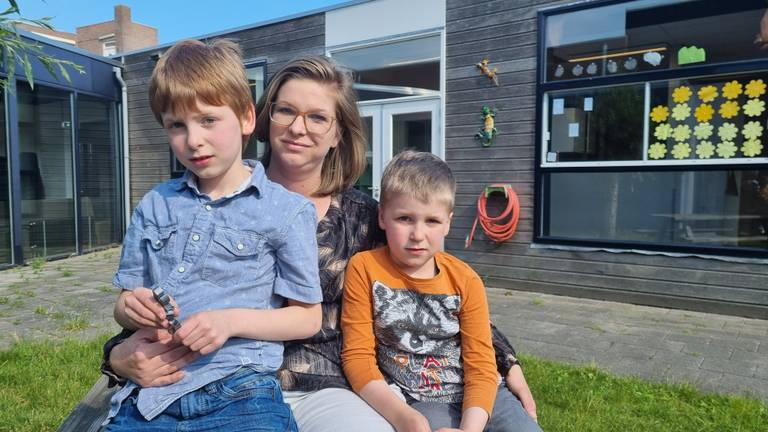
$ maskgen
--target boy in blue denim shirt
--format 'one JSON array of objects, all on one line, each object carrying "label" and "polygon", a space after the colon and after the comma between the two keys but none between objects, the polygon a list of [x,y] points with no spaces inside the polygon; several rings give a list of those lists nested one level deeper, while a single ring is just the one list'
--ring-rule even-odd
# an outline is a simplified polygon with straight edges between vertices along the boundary
[{"label": "boy in blue denim shirt", "polygon": [[123,290],[115,307],[115,318],[124,328],[170,327],[164,308],[154,299],[152,289],[160,287],[176,301],[175,313],[181,323],[172,338],[201,355],[186,367],[184,378],[169,386],[142,388],[131,382],[113,396],[106,431],[160,430],[297,430],[274,373],[281,366],[283,345],[277,341],[309,337],[320,329],[321,316],[316,237],[316,210],[308,200],[268,180],[260,163],[242,159],[242,149],[254,129],[255,115],[239,48],[231,41],[219,40],[207,45],[197,41],[180,41],[160,58],[151,78],[149,94],[152,111],[165,130],[175,157],[188,169],[182,178],[159,184],[137,205],[124,241],[122,257],[113,284]]}]

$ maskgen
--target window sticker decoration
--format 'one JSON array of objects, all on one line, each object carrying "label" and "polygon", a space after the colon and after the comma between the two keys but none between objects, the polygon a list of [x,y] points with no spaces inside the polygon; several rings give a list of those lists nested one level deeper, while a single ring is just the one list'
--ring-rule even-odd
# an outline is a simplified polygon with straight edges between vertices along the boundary
[{"label": "window sticker decoration", "polygon": [[727,101],[720,105],[719,114],[725,119],[730,119],[734,117],[738,114],[739,110],[739,104],[735,101]]},{"label": "window sticker decoration", "polygon": [[658,140],[662,141],[666,141],[672,134],[672,128],[670,124],[666,123],[662,123],[657,126],[654,131],[654,135]]},{"label": "window sticker decoration", "polygon": [[678,64],[681,65],[703,62],[706,61],[706,54],[705,50],[694,45],[687,47],[683,47],[679,49],[678,54]]},{"label": "window sticker decoration", "polygon": [[709,123],[703,122],[705,123],[700,123],[695,126],[693,133],[695,137],[699,140],[706,140],[712,135],[714,127]]},{"label": "window sticker decoration", "polygon": [[743,107],[743,111],[746,116],[752,117],[756,117],[761,115],[765,109],[765,102],[761,100],[757,99],[749,99]]},{"label": "window sticker decoration", "polygon": [[675,127],[673,132],[673,136],[676,141],[680,142],[688,140],[691,134],[691,128],[687,125],[683,124]]},{"label": "window sticker decoration", "polygon": [[707,122],[713,118],[714,110],[711,105],[707,104],[702,104],[695,109],[695,116],[698,122]]},{"label": "window sticker decoration", "polygon": [[667,120],[669,115],[669,109],[665,106],[660,105],[653,108],[651,112],[651,119],[655,122],[659,123],[663,122]]},{"label": "window sticker decoration", "polygon": [[719,156],[723,158],[730,158],[736,154],[737,148],[732,141],[725,141],[717,145],[717,149],[716,151]]},{"label": "window sticker decoration", "polygon": [[649,146],[649,157],[656,160],[664,158],[667,152],[667,148],[665,144],[657,142]]},{"label": "window sticker decoration", "polygon": [[676,103],[681,104],[686,102],[691,98],[692,92],[689,87],[685,86],[677,87],[673,92],[673,99]]},{"label": "window sticker decoration", "polygon": [[714,154],[715,150],[715,146],[709,141],[700,141],[696,149],[696,155],[701,159],[707,159],[711,158]]},{"label": "window sticker decoration", "polygon": [[717,87],[710,85],[700,88],[697,94],[700,100],[707,103],[712,102],[718,95]]},{"label": "window sticker decoration", "polygon": [[687,105],[689,104],[681,103],[676,105],[672,110],[672,117],[678,121],[682,121],[689,117],[691,113],[691,108]]},{"label": "window sticker decoration", "polygon": [[727,99],[736,99],[742,92],[742,84],[735,80],[734,80],[723,85],[723,96]]},{"label": "window sticker decoration", "polygon": [[763,128],[758,121],[750,121],[743,126],[742,132],[743,136],[748,140],[754,140],[758,138],[763,134]]},{"label": "window sticker decoration", "polygon": [[689,144],[680,142],[673,146],[672,154],[675,159],[684,159],[689,156],[691,152],[691,148]]},{"label": "window sticker decoration", "polygon": [[741,150],[744,155],[748,157],[754,157],[760,155],[762,151],[763,147],[759,140],[748,140],[743,143]]},{"label": "window sticker decoration", "polygon": [[726,122],[721,125],[718,129],[718,135],[722,141],[732,141],[737,136],[738,130],[736,126],[732,123]]},{"label": "window sticker decoration", "polygon": [[756,98],[764,94],[766,90],[766,85],[761,78],[756,80],[751,80],[745,87],[744,93],[752,98]]}]

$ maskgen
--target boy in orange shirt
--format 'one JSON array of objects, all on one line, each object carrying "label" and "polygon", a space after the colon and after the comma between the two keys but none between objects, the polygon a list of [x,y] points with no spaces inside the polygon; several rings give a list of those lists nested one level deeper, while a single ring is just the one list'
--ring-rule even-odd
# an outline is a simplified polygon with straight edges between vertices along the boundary
[{"label": "boy in orange shirt", "polygon": [[[512,411],[524,413],[520,404],[500,383],[495,364],[489,321],[489,312],[483,284],[477,274],[464,262],[442,251],[443,241],[450,228],[456,186],[454,178],[446,163],[433,154],[405,151],[394,158],[384,170],[378,222],[386,234],[388,246],[357,254],[350,260],[346,273],[341,321],[344,340],[342,356],[344,371],[354,390],[393,425],[397,431],[431,431],[440,428],[459,428],[464,431],[511,430],[540,431],[538,425],[526,415],[516,416]],[[521,425],[519,418],[528,418]]]}]

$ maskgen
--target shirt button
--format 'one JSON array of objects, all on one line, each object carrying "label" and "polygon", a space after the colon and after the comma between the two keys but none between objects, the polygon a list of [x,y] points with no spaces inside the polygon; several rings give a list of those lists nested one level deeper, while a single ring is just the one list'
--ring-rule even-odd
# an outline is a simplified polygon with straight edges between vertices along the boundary
[{"label": "shirt button", "polygon": [[184,273],[186,269],[185,268],[184,266],[181,266],[177,269],[179,273]]},{"label": "shirt button", "polygon": [[160,246],[162,245],[162,241],[160,240],[156,240],[155,242],[155,246],[159,247]]},{"label": "shirt button", "polygon": [[209,205],[205,205],[205,209],[208,211],[211,211],[212,209],[213,208]]},{"label": "shirt button", "polygon": [[236,247],[238,250],[242,250],[244,249],[244,245],[242,243],[238,243],[236,246]]},{"label": "shirt button", "polygon": [[192,236],[192,240],[194,241],[198,241],[200,238],[201,237],[197,234],[195,234]]}]

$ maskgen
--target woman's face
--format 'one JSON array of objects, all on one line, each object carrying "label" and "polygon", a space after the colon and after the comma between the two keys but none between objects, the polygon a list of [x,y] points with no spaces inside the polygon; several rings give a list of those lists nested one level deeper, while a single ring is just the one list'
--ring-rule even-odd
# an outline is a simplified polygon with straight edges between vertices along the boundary
[{"label": "woman's face", "polygon": [[[336,107],[335,89],[330,85],[316,82],[308,79],[290,79],[284,83],[278,92],[275,101],[282,113],[299,114],[290,125],[282,125],[271,120],[269,134],[272,153],[271,152],[270,168],[298,170],[320,176],[323,162],[327,153],[339,143],[338,123],[335,119]],[[312,122],[322,118],[331,119],[330,129],[321,133]]]}]

